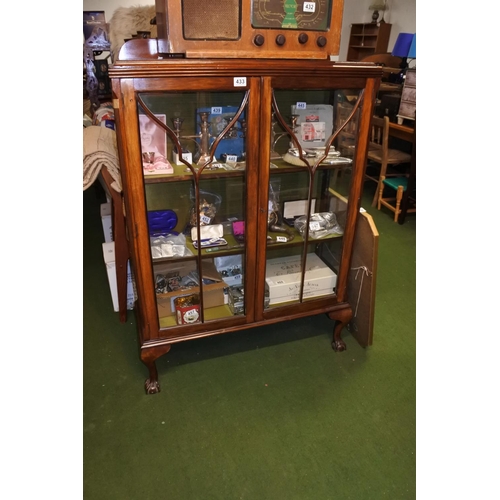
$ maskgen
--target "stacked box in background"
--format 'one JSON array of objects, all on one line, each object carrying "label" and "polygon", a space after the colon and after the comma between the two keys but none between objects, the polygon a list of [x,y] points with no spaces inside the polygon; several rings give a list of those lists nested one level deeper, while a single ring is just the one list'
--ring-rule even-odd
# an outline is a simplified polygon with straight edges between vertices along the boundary
[{"label": "stacked box in background", "polygon": [[[102,244],[104,261],[106,268],[110,290],[114,311],[119,313],[115,256],[115,244],[113,240],[112,209],[112,203],[108,203],[101,204],[100,210],[104,237],[105,242]],[[127,262],[127,309],[132,311],[137,295],[135,284],[130,266],[130,262]]]},{"label": "stacked box in background", "polygon": [[100,213],[102,222],[104,237],[104,242],[108,243],[113,241],[113,236],[112,213],[112,204],[113,203],[110,202],[101,204],[100,209]]}]

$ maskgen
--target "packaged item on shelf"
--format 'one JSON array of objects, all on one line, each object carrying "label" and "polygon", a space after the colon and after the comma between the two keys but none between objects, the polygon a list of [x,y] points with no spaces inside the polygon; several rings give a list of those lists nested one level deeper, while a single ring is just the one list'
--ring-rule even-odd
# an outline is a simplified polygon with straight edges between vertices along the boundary
[{"label": "packaged item on shelf", "polygon": [[244,288],[241,286],[230,286],[228,290],[228,305],[233,315],[240,315],[244,314]]},{"label": "packaged item on shelf", "polygon": [[297,138],[301,147],[305,148],[312,147],[318,147],[325,146],[326,140],[331,136],[333,128],[333,106],[326,104],[319,104],[315,105],[307,104],[302,107],[293,104],[291,108],[292,115],[297,115],[297,120],[296,124],[297,128]]},{"label": "packaged item on shelf", "polygon": [[150,242],[152,258],[155,259],[178,256],[189,256],[194,254],[186,247],[186,237],[182,234],[175,235],[175,234],[154,236],[150,238]]},{"label": "packaged item on shelf", "polygon": [[146,161],[146,159],[143,163],[143,171],[144,175],[160,175],[173,174],[174,172],[172,165],[170,164],[168,160],[160,156],[156,156],[155,153],[143,153],[143,155],[153,155],[152,160]]},{"label": "packaged item on shelf", "polygon": [[[200,201],[198,209],[200,224],[201,226],[213,224],[213,223],[221,205],[222,199],[218,194],[200,190],[199,196]],[[190,195],[193,206],[191,210],[190,224],[188,229],[191,227],[196,227],[197,221],[197,212],[195,206],[196,197],[193,189],[190,190]]]},{"label": "packaged item on shelf", "polygon": [[[200,293],[199,279],[196,267],[196,263],[193,261],[162,263],[154,266],[154,274],[157,294],[156,295],[159,318],[176,315],[175,299]],[[202,275],[203,285],[203,301],[205,309],[225,305],[225,290],[228,286],[223,281],[212,260],[203,261],[203,271]]]},{"label": "packaged item on shelf", "polygon": [[[297,300],[299,299],[301,280],[301,255],[283,257],[267,260],[266,267],[266,289],[269,293],[270,305]],[[307,255],[304,285],[303,298],[308,298],[332,294],[337,280],[337,276],[314,252]]]},{"label": "packaged item on shelf", "polygon": [[176,212],[167,208],[166,210],[156,210],[147,212],[148,227],[150,236],[165,236],[173,234],[175,235],[179,234],[174,230],[177,224],[178,220]]},{"label": "packaged item on shelf", "polygon": [[242,256],[243,255],[239,254],[220,257],[216,257],[214,261],[217,271],[221,274],[222,278],[227,285],[232,286],[238,285],[242,285],[243,281],[243,269]]},{"label": "packaged item on shelf", "polygon": [[243,220],[232,221],[232,231],[233,235],[237,242],[244,243],[245,239],[245,221]]},{"label": "packaged item on shelf", "polygon": [[[309,237],[313,239],[319,239],[332,234],[343,234],[343,229],[338,223],[335,213],[331,212],[323,212],[319,213],[312,213],[309,222]],[[298,230],[303,238],[305,235],[307,224],[307,214],[296,219],[294,223],[295,228]]]},{"label": "packaged item on shelf", "polygon": [[199,294],[194,293],[174,299],[174,305],[175,307],[177,324],[181,325],[184,324],[189,324],[199,322],[200,318],[200,301]]},{"label": "packaged item on shelf", "polygon": [[198,232],[197,227],[191,227],[191,237],[194,247],[198,249],[198,244],[199,244],[201,248],[216,247],[223,246],[227,245],[227,240],[223,236],[223,224],[217,224],[211,225],[200,226],[200,241],[198,242]]},{"label": "packaged item on shelf", "polygon": [[[222,162],[236,163],[245,159],[245,112],[244,109],[239,118],[220,141],[215,151],[215,158]],[[229,124],[237,113],[239,108],[234,106],[215,106],[211,107],[198,108],[196,111],[198,116],[201,112],[208,113],[208,124],[209,144],[212,145],[215,140]],[[201,122],[198,122],[197,129],[197,133],[201,133]]]},{"label": "packaged item on shelf", "polygon": [[[283,204],[283,219],[288,226],[293,226],[296,219],[306,214],[308,209],[308,199],[302,199],[300,200],[295,200],[285,201]],[[316,203],[316,199],[311,200],[311,212],[314,212]]]}]

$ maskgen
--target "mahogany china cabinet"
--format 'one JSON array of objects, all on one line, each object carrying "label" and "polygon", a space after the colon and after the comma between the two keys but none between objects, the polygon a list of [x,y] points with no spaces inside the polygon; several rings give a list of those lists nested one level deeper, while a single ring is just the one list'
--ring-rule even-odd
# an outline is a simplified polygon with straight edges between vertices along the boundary
[{"label": "mahogany china cabinet", "polygon": [[353,316],[353,297],[347,296],[362,191],[370,122],[382,70],[372,64],[337,63],[326,59],[220,58],[215,59],[160,57],[156,40],[131,40],[125,44],[110,71],[119,148],[131,266],[137,287],[136,315],[140,342],[140,358],[150,372],[144,386],[148,394],[160,392],[156,360],[169,351],[174,343],[325,313],[332,321],[332,348],[342,352],[346,346],[340,335]]}]

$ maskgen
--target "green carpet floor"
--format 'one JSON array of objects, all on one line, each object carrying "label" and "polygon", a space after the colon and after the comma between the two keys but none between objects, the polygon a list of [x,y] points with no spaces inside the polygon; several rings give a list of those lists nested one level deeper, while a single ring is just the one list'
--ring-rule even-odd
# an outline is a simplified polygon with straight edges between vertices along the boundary
[{"label": "green carpet floor", "polygon": [[98,199],[93,188],[83,193],[84,242],[83,261],[84,304],[83,471],[84,496],[85,500],[234,500],[414,499],[416,490],[416,215],[409,215],[404,225],[395,224],[389,211],[378,211],[369,205],[374,192],[367,183],[362,205],[373,217],[380,233],[374,344],[363,350],[346,329],[342,334],[348,349],[340,354],[331,350],[332,322],[324,315],[174,345],[157,363],[162,392],[148,397],[142,387],[148,372],[139,359],[137,333],[132,311],[126,324],[121,324],[113,311],[101,246],[103,239]]}]

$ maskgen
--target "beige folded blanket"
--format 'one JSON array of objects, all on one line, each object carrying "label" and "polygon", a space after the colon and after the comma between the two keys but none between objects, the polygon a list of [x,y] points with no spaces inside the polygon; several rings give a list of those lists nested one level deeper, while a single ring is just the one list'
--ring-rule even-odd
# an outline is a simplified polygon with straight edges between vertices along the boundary
[{"label": "beige folded blanket", "polygon": [[115,131],[106,127],[98,126],[89,126],[83,129],[83,191],[92,185],[97,178],[102,168],[106,167],[114,181],[110,186],[118,192],[122,191],[121,175],[120,168]]}]

